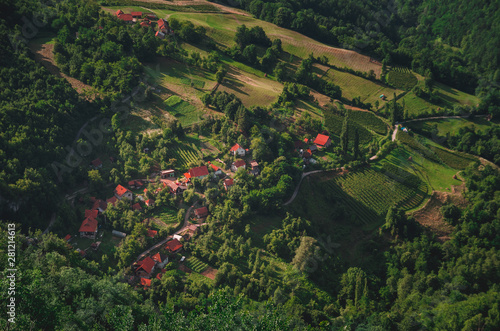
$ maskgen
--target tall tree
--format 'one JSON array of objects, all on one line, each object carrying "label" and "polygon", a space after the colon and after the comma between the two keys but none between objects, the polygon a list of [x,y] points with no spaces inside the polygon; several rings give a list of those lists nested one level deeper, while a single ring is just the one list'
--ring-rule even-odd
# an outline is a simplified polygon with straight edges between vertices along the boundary
[{"label": "tall tree", "polygon": [[344,119],[341,134],[340,136],[341,144],[342,151],[344,155],[347,154],[349,142],[348,135],[348,125],[349,111],[347,111],[345,116]]},{"label": "tall tree", "polygon": [[357,159],[358,159],[359,155],[359,134],[357,128],[356,128],[354,132],[353,150],[354,158]]}]

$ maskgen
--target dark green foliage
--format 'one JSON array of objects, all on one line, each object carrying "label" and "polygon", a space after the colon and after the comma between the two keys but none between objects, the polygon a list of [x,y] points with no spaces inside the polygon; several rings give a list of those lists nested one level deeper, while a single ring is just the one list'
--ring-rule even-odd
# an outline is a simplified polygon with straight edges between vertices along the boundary
[{"label": "dark green foliage", "polygon": [[396,70],[392,70],[388,73],[387,78],[388,85],[389,84],[400,89],[407,90],[407,91],[412,89],[418,82],[418,81],[415,75],[410,72],[405,72]]}]

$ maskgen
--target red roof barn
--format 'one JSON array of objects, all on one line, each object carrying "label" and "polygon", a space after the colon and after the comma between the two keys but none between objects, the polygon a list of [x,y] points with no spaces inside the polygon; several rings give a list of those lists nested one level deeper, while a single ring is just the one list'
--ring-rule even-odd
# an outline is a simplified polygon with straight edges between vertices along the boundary
[{"label": "red roof barn", "polygon": [[131,12],[131,15],[136,18],[138,18],[142,17],[142,12]]},{"label": "red roof barn", "polygon": [[127,22],[132,22],[133,20],[133,16],[130,14],[122,14],[118,16],[119,19]]}]

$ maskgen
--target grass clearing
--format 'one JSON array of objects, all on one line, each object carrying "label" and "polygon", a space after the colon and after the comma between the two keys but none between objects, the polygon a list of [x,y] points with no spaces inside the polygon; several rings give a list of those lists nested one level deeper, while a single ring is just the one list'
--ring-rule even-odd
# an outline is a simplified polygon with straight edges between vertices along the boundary
[{"label": "grass clearing", "polygon": [[382,106],[384,102],[379,98],[382,93],[391,98],[394,94],[399,95],[404,92],[403,90],[391,88],[378,82],[374,82],[364,78],[345,72],[333,69],[330,69],[324,77],[325,81],[330,81],[342,88],[342,96],[350,100],[359,96],[361,101],[365,103],[370,103],[374,106],[377,99]]},{"label": "grass clearing", "polygon": [[475,131],[484,131],[499,124],[489,121],[483,118],[475,118],[470,120],[461,118],[459,119],[447,118],[449,119],[442,119],[412,122],[405,124],[407,126],[417,133],[427,136],[434,136],[435,133],[438,138],[445,138],[448,134],[452,136],[456,135],[461,128],[470,127],[474,128]]},{"label": "grass clearing", "polygon": [[417,86],[418,81],[417,77],[407,68],[396,67],[387,74],[387,80],[391,85],[404,90],[411,90],[416,84]]},{"label": "grass clearing", "polygon": [[[165,104],[165,109],[172,115],[180,121],[183,126],[188,126],[201,121],[200,117],[203,113],[201,111],[197,110],[197,108],[191,104],[183,100],[179,100],[174,106],[169,106],[167,101]],[[172,103],[176,102],[176,99],[170,102]],[[180,99],[180,97],[174,96],[176,97]]]}]

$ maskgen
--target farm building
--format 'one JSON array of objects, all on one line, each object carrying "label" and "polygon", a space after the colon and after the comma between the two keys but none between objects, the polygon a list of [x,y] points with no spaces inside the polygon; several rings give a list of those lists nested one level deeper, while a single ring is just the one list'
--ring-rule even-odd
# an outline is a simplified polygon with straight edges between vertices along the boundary
[{"label": "farm building", "polygon": [[179,185],[177,183],[173,182],[168,182],[167,185],[169,187],[170,191],[170,193],[175,194],[180,194],[185,190],[185,186]]},{"label": "farm building", "polygon": [[185,175],[188,179],[191,178],[195,178],[202,179],[209,175],[208,169],[205,165],[203,166],[197,167],[190,169],[188,173],[185,174]]},{"label": "farm building", "polygon": [[312,153],[319,151],[318,150],[318,149],[317,145],[311,145],[308,150]]},{"label": "farm building", "polygon": [[314,142],[314,144],[320,148],[326,148],[330,146],[331,145],[331,141],[330,137],[322,134],[318,134]]},{"label": "farm building", "polygon": [[132,192],[121,185],[119,185],[115,188],[114,192],[115,196],[120,200],[124,198],[126,198],[132,200],[133,196]]},{"label": "farm building", "polygon": [[124,238],[126,237],[126,233],[121,232],[116,230],[112,230],[112,235],[120,238]]},{"label": "farm building", "polygon": [[182,243],[178,240],[176,239],[174,239],[167,242],[165,248],[168,252],[173,253],[174,253],[181,250],[183,247]]},{"label": "farm building", "polygon": [[141,18],[142,16],[142,12],[131,12],[131,15],[135,18]]},{"label": "farm building", "polygon": [[140,25],[142,27],[151,27],[151,22],[147,20],[145,20],[141,22]]},{"label": "farm building", "polygon": [[225,179],[223,184],[226,191],[234,184],[234,179],[230,178],[231,179]]},{"label": "farm building", "polygon": [[175,177],[175,170],[171,169],[167,170],[163,170],[160,172],[160,176],[162,179],[171,178]]},{"label": "farm building", "polygon": [[96,237],[98,226],[98,222],[96,219],[88,217],[83,221],[79,230],[80,236],[81,237],[85,237],[91,239],[95,239]]},{"label": "farm building", "polygon": [[208,216],[208,211],[207,207],[202,207],[195,210],[195,214],[198,219],[202,218],[206,218],[204,217]]},{"label": "farm building", "polygon": [[102,168],[102,164],[103,164],[101,160],[98,158],[94,160],[91,163],[94,168],[95,169]]},{"label": "farm building", "polygon": [[117,17],[125,13],[123,11],[119,9],[119,11],[118,9],[115,13]]},{"label": "farm building", "polygon": [[244,160],[238,160],[234,162],[233,162],[231,166],[231,170],[234,172],[235,172],[240,168],[246,169],[246,164]]},{"label": "farm building", "polygon": [[118,16],[118,20],[119,19],[128,23],[132,23],[134,20],[133,16],[130,14],[122,14]]},{"label": "farm building", "polygon": [[147,257],[142,260],[136,263],[137,267],[135,271],[138,277],[150,277],[151,274],[154,269],[156,264],[154,260],[149,257]]},{"label": "farm building", "polygon": [[245,156],[245,149],[240,146],[239,144],[235,144],[230,150],[230,153],[235,156]]}]

